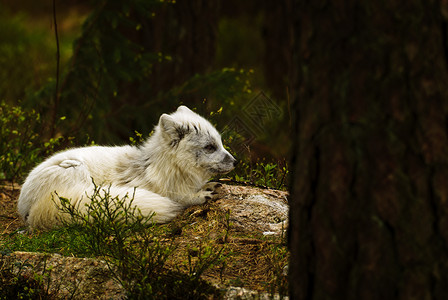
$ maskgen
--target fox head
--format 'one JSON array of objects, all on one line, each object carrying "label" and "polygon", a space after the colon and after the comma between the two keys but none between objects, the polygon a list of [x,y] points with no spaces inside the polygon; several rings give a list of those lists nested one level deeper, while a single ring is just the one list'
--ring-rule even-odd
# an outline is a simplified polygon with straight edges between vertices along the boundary
[{"label": "fox head", "polygon": [[230,172],[235,166],[237,161],[224,147],[221,140],[221,136],[211,123],[185,106],[180,106],[173,114],[164,114],[160,117],[158,125],[156,129],[163,138],[165,144],[166,150],[171,152],[177,164],[183,168],[200,170],[210,175]]}]

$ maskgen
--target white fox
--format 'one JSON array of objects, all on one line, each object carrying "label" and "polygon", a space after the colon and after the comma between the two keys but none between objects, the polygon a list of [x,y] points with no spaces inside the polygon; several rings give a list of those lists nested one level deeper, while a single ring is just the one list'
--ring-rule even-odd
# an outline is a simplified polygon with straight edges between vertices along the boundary
[{"label": "white fox", "polygon": [[118,197],[133,196],[133,203],[144,216],[154,214],[153,221],[160,223],[168,222],[180,213],[185,207],[196,204],[201,204],[216,197],[216,190],[220,185],[216,183],[207,183],[208,179],[215,174],[230,172],[237,162],[230,153],[223,147],[220,135],[208,121],[184,106],[180,106],[174,113],[161,116],[152,136],[142,146],[125,146],[107,147],[95,146],[71,149],[53,155],[32,170],[23,184],[18,202],[18,210],[21,217],[32,229],[36,228],[47,229],[59,224],[62,212],[58,208],[59,196],[70,200],[71,205],[82,208],[92,200],[88,197],[94,194],[95,185],[106,186],[111,196]]}]

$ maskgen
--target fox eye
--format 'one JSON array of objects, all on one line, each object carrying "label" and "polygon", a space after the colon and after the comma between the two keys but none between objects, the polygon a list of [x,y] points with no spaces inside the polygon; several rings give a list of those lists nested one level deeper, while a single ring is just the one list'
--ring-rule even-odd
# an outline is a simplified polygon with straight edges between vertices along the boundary
[{"label": "fox eye", "polygon": [[205,146],[204,149],[205,150],[208,152],[215,152],[217,148],[214,144],[209,144]]}]

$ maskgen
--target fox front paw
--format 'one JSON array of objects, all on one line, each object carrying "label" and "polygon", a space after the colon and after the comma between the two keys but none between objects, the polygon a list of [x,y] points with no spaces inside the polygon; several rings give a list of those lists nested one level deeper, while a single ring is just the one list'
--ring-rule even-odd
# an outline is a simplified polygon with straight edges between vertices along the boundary
[{"label": "fox front paw", "polygon": [[218,199],[218,193],[223,184],[215,182],[210,182],[206,184],[202,187],[202,189],[198,192],[198,196],[200,199],[202,204],[203,203],[207,201],[214,200]]}]

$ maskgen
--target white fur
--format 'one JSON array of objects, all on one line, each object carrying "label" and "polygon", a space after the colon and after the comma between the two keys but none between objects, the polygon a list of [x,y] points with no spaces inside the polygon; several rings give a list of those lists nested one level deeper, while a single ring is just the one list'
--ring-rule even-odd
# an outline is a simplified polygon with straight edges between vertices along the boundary
[{"label": "white fur", "polygon": [[161,116],[153,135],[140,147],[129,146],[109,147],[95,146],[71,149],[56,154],[46,160],[31,171],[22,187],[18,203],[19,214],[31,228],[50,228],[58,224],[61,213],[57,207],[58,195],[71,200],[71,204],[82,208],[94,191],[94,184],[109,187],[111,196],[123,197],[127,194],[131,196],[135,193],[132,203],[140,209],[143,214],[148,215],[155,213],[153,220],[161,223],[169,221],[181,212],[185,207],[195,204],[200,204],[215,196],[212,186],[201,190],[211,176],[217,173],[225,173],[232,170],[236,161],[223,147],[219,133],[209,122],[184,106],[180,106],[175,113]]}]

